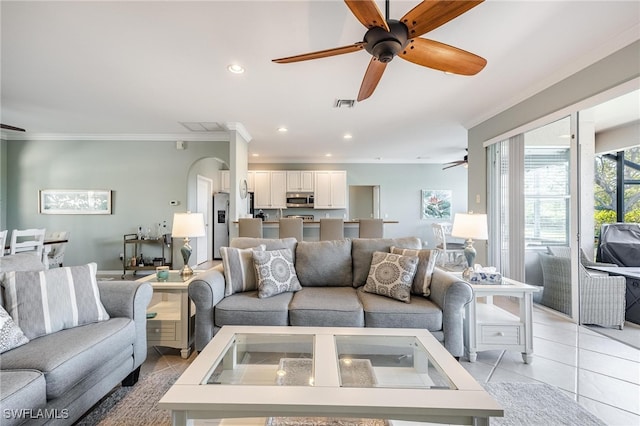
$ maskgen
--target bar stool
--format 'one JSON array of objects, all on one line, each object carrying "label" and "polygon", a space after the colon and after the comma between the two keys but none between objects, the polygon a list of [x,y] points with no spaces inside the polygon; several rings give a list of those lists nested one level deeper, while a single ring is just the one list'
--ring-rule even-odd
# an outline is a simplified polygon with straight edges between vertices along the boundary
[{"label": "bar stool", "polygon": [[344,239],[344,220],[341,218],[321,218],[320,221],[320,240],[335,240]]},{"label": "bar stool", "polygon": [[383,219],[375,218],[377,219],[366,218],[368,219],[359,219],[359,238],[383,238]]},{"label": "bar stool", "polygon": [[279,221],[279,239],[291,237],[296,238],[297,241],[303,241],[303,218],[281,218]]},{"label": "bar stool", "polygon": [[239,224],[239,237],[246,237],[263,238],[263,228],[262,219],[258,218],[239,218],[238,222]]}]

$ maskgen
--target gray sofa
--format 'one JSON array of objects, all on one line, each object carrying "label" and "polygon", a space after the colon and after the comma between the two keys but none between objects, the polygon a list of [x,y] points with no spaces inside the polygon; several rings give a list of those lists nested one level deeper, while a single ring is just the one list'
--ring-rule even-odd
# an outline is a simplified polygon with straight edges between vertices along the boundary
[{"label": "gray sofa", "polygon": [[303,290],[280,294],[267,298],[258,298],[257,291],[244,291],[225,296],[225,276],[222,264],[198,277],[189,284],[189,295],[196,306],[195,325],[195,349],[201,351],[220,328],[226,325],[265,325],[420,328],[429,330],[455,358],[463,355],[463,324],[464,308],[472,299],[472,290],[469,285],[448,272],[435,268],[431,280],[429,297],[412,294],[409,304],[362,290],[370,270],[372,256],[375,251],[389,252],[392,246],[414,249],[422,248],[421,241],[416,237],[390,239],[352,239],[299,243],[293,238],[281,239],[238,238],[231,240],[230,247],[247,248],[264,245],[266,250],[290,248],[294,256],[295,270]]},{"label": "gray sofa", "polygon": [[[140,367],[147,355],[146,334],[146,308],[152,297],[152,287],[147,283],[138,283],[129,281],[115,282],[97,282],[101,301],[110,319],[66,329],[32,339],[27,343],[0,354],[0,412],[2,425],[33,424],[52,424],[71,425],[119,383],[129,387],[137,381]],[[18,271],[41,270],[43,266],[34,255],[27,254],[0,257],[0,280],[5,290],[5,272]],[[5,308],[6,295],[0,301]]]}]

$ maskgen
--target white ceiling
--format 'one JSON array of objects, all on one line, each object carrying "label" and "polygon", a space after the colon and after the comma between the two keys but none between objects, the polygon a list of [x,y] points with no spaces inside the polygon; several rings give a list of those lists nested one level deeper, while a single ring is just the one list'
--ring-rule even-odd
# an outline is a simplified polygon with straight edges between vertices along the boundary
[{"label": "white ceiling", "polygon": [[[45,2],[1,0],[1,123],[26,128],[31,138],[96,137],[150,138],[167,134],[178,139],[198,138],[200,134],[188,132],[181,122],[241,123],[252,137],[249,147],[253,162],[411,162],[444,163],[462,158],[467,143],[465,130],[640,38],[640,1],[487,1],[425,36],[475,53],[487,59],[487,67],[474,77],[448,75],[395,58],[389,65],[374,95],[351,109],[334,108],[335,99],[355,99],[370,57],[365,51],[293,64],[273,64],[270,59],[346,45],[362,40],[365,30],[342,1],[236,1]],[[390,16],[398,20],[418,1],[391,0]],[[240,63],[247,71],[236,76],[225,69],[230,63]],[[638,118],[638,108],[622,121]],[[619,125],[621,118],[608,118],[610,124]],[[278,133],[279,126],[287,126],[289,132]],[[345,132],[354,135],[349,141],[342,138]],[[637,92],[630,102],[640,103]]]}]

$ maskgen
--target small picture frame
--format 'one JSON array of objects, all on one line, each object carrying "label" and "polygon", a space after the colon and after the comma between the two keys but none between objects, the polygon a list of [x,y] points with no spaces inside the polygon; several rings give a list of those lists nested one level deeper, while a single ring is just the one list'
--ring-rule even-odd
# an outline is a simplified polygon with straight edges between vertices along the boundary
[{"label": "small picture frame", "polygon": [[39,191],[39,214],[83,214],[96,215],[105,214],[107,215],[112,213],[112,190],[56,190],[48,189]]}]

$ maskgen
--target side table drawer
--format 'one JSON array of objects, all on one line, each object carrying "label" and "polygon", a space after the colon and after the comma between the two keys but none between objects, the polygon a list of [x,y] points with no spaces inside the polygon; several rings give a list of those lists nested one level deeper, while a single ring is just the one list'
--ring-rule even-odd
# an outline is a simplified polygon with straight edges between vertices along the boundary
[{"label": "side table drawer", "polygon": [[520,326],[494,325],[480,325],[480,339],[483,344],[515,345],[520,344]]},{"label": "side table drawer", "polygon": [[147,321],[147,340],[151,341],[172,340],[176,340],[176,331],[177,323],[174,321]]}]

